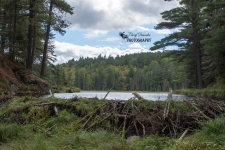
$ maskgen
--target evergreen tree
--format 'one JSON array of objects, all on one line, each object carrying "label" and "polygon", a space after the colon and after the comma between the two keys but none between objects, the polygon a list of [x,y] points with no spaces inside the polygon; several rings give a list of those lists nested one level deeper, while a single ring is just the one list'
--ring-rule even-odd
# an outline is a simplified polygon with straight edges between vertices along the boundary
[{"label": "evergreen tree", "polygon": [[203,19],[202,14],[203,16],[201,9],[205,7],[205,3],[201,1],[195,0],[191,0],[187,1],[183,0],[179,3],[183,5],[182,6],[162,13],[162,17],[168,22],[162,22],[157,25],[155,29],[179,29],[179,31],[175,32],[164,38],[159,41],[155,42],[155,46],[151,47],[151,51],[160,48],[165,48],[166,46],[170,46],[175,45],[179,47],[181,51],[178,52],[174,51],[170,54],[175,54],[176,59],[180,61],[185,61],[187,68],[187,72],[189,72],[189,78],[191,79],[190,86],[194,86],[199,88],[203,88],[202,75],[202,64],[201,62],[203,50],[203,46],[201,43],[204,34],[201,29],[202,29],[202,23],[201,23]]}]

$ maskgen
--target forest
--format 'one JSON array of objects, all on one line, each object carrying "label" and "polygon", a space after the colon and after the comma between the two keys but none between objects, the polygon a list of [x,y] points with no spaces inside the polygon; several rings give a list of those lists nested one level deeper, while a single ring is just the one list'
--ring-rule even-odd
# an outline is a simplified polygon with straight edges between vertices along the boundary
[{"label": "forest", "polygon": [[0,7],[0,53],[7,54],[12,61],[17,63],[23,67],[34,72],[38,76],[45,77],[46,70],[46,66],[53,63],[56,59],[54,52],[54,36],[53,32],[63,35],[65,34],[65,29],[69,27],[70,22],[66,18],[67,14],[73,15],[73,8],[67,3],[63,0],[1,0]]},{"label": "forest", "polygon": [[147,52],[149,53],[143,53],[133,54],[122,56],[118,56],[114,58],[110,56],[108,57],[99,55],[97,58],[81,58],[78,60],[71,59],[66,63],[57,66],[52,69],[50,76],[52,82],[57,83],[58,86],[74,86],[78,87],[82,90],[126,90],[149,91],[167,91],[171,88],[176,89],[187,88],[188,81],[184,72],[184,66],[182,63],[174,62],[168,57],[164,58],[162,57],[168,53],[166,52],[161,52],[153,53]]}]

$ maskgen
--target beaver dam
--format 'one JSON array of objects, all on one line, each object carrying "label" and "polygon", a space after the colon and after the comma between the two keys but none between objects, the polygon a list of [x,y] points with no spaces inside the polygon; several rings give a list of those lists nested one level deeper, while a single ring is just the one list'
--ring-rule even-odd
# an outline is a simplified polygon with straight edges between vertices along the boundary
[{"label": "beaver dam", "polygon": [[51,131],[55,129],[62,124],[66,123],[70,123],[75,130],[92,130],[101,129],[120,134],[125,138],[135,135],[140,136],[147,136],[152,135],[165,136],[173,138],[183,138],[186,134],[190,133],[195,129],[199,129],[201,124],[205,120],[209,120],[224,115],[225,105],[224,101],[218,101],[206,99],[204,100],[194,100],[174,101],[170,99],[163,101],[132,100],[125,101],[119,100],[105,100],[78,98],[77,97],[66,100],[52,97],[52,98],[39,99],[31,97],[16,97],[0,106],[1,110],[0,118],[2,123],[15,123],[24,125],[25,124],[33,124],[33,132],[40,132],[47,134],[51,134]]}]

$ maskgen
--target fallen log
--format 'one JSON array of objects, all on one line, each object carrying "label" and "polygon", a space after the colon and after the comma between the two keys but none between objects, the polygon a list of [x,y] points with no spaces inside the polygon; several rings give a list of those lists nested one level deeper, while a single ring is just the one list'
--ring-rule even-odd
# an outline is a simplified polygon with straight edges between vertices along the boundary
[{"label": "fallen log", "polygon": [[145,100],[141,95],[136,92],[131,93],[139,100]]}]

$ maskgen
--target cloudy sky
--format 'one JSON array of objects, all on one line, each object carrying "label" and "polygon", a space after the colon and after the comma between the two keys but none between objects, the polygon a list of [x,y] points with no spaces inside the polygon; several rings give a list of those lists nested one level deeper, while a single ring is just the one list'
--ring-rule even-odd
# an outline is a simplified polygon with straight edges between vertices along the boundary
[{"label": "cloudy sky", "polygon": [[[153,45],[154,42],[159,40],[174,31],[166,30],[154,30],[154,26],[163,20],[160,14],[162,12],[179,6],[179,1],[176,0],[169,2],[162,0],[64,0],[74,8],[74,15],[67,15],[68,20],[71,22],[69,29],[66,29],[66,34],[62,36],[56,33],[55,37],[55,53],[57,56],[57,63],[63,63],[73,58],[77,60],[81,57],[96,57],[99,55],[113,56],[144,52],[149,52],[149,48]],[[147,38],[151,38],[151,42],[128,42],[122,38],[118,33],[123,32],[130,38],[139,38],[143,39]]]}]

